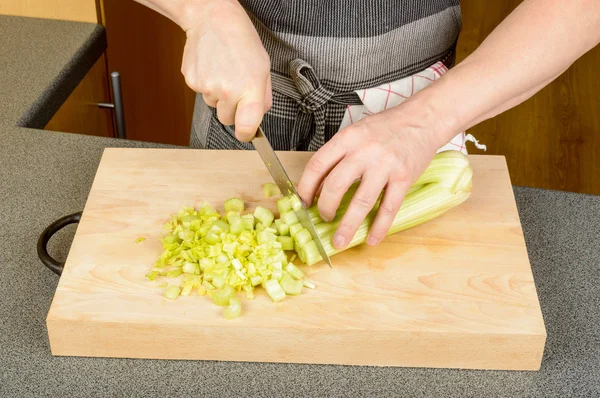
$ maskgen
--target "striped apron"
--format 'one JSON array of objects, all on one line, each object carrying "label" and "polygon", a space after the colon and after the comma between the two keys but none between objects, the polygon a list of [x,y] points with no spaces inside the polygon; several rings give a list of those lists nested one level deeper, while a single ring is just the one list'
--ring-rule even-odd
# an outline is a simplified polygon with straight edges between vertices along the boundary
[{"label": "striped apron", "polygon": [[[275,150],[316,151],[337,132],[349,106],[362,105],[361,97],[355,92],[403,79],[441,61],[448,69],[454,65],[456,44],[462,24],[459,0],[240,0],[256,29],[270,57],[273,92],[273,106],[263,119],[262,128]],[[197,95],[190,141],[191,147],[213,149],[253,149],[252,143],[242,143],[235,138],[233,126],[225,126],[218,121],[215,109],[205,105],[201,95]]]}]

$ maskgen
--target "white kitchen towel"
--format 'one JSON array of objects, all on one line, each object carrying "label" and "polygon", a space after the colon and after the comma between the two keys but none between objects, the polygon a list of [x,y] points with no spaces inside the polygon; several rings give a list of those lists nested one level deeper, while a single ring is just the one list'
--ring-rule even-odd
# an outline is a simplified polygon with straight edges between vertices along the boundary
[{"label": "white kitchen towel", "polygon": [[[448,70],[441,61],[420,72],[408,77],[389,83],[384,84],[377,87],[355,91],[360,97],[363,104],[348,106],[339,129],[341,129],[360,120],[365,117],[399,105],[405,100],[438,79]],[[466,142],[471,140],[477,148],[486,150],[486,146],[479,143],[472,135],[462,132],[457,135],[448,143],[439,149],[438,152],[446,150],[458,150],[467,155]]]}]

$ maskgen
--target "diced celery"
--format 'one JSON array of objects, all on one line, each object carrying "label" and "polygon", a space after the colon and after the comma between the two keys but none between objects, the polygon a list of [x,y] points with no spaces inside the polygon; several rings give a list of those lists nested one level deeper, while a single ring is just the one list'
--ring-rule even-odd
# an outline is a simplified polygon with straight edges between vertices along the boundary
[{"label": "diced celery", "polygon": [[230,198],[224,202],[224,206],[225,212],[234,211],[241,213],[244,211],[244,203],[241,199],[237,198]]},{"label": "diced celery", "polygon": [[284,197],[280,199],[279,199],[277,203],[277,207],[280,214],[281,215],[286,212],[292,209],[292,206],[290,201],[288,197]]},{"label": "diced celery", "polygon": [[167,277],[171,278],[175,278],[181,275],[183,272],[181,268],[180,268],[173,270],[168,273],[167,272]]},{"label": "diced celery", "polygon": [[275,235],[276,235],[278,234],[278,230],[276,228],[272,228],[271,227],[267,228],[264,228],[264,231],[271,233]]},{"label": "diced celery", "polygon": [[245,284],[244,289],[246,292],[247,299],[251,300],[254,299],[254,295],[253,288],[251,285],[246,285]]},{"label": "diced celery", "polygon": [[290,275],[297,279],[301,279],[304,277],[304,273],[298,268],[293,264],[291,263],[292,262],[288,263],[285,269]]},{"label": "diced celery", "polygon": [[296,223],[298,224],[290,225],[289,229],[290,233],[291,237],[295,237],[298,232],[304,229],[300,223]]},{"label": "diced celery", "polygon": [[274,269],[271,275],[271,277],[275,279],[280,280],[283,275],[283,271],[280,269]]},{"label": "diced celery", "polygon": [[281,262],[273,262],[272,266],[274,269],[281,270],[283,269],[283,266]]},{"label": "diced celery", "polygon": [[250,278],[252,286],[256,286],[262,283],[263,279],[262,279],[261,275],[255,275]]},{"label": "diced celery", "polygon": [[265,227],[270,227],[270,226],[274,219],[274,217],[273,213],[269,210],[261,206],[257,206],[254,212],[254,217],[260,221],[263,225]]},{"label": "diced celery", "polygon": [[213,302],[217,305],[221,306],[225,306],[229,305],[229,300],[235,293],[234,289],[230,285],[226,284],[222,288],[215,290],[211,291],[209,294]]},{"label": "diced celery", "polygon": [[205,279],[202,283],[202,285],[206,290],[211,291],[215,289],[215,286],[211,284],[211,283],[206,280]]},{"label": "diced celery", "polygon": [[276,239],[281,243],[282,247],[282,250],[293,250],[293,244],[294,242],[292,237],[286,236],[280,236]]},{"label": "diced celery", "polygon": [[251,214],[246,214],[242,216],[243,225],[247,231],[251,231],[254,230],[255,219],[253,215]]},{"label": "diced celery", "polygon": [[270,279],[264,283],[264,287],[267,292],[267,293],[271,298],[273,301],[277,302],[282,300],[285,299],[286,295],[285,291],[282,289],[278,281],[274,279]]},{"label": "diced celery", "polygon": [[315,289],[316,286],[315,285],[312,281],[306,280],[303,281],[303,286],[311,289]]},{"label": "diced celery", "polygon": [[283,222],[282,221],[278,227],[278,229],[279,235],[284,236],[288,236],[289,234],[289,225]]},{"label": "diced celery", "polygon": [[285,291],[286,294],[291,295],[299,295],[303,286],[303,281],[295,279],[286,272],[282,277],[280,283],[281,288]]},{"label": "diced celery", "polygon": [[272,241],[276,241],[277,240],[277,236],[273,234],[266,231],[261,231],[263,232],[258,233],[257,238],[258,243],[261,244],[265,244]]},{"label": "diced celery", "polygon": [[265,198],[267,198],[281,194],[281,192],[277,185],[273,183],[266,183],[264,184],[263,185],[263,191]]},{"label": "diced celery", "polygon": [[296,232],[295,240],[302,246],[306,244],[308,242],[312,240],[312,237],[309,231],[305,229],[300,230],[297,234]]},{"label": "diced celery", "polygon": [[231,216],[229,219],[230,228],[230,232],[235,235],[239,235],[246,229],[244,225],[243,219],[239,216]]},{"label": "diced celery", "polygon": [[290,226],[292,226],[295,224],[299,223],[298,217],[294,211],[295,210],[289,210],[284,213],[281,214],[281,220],[286,224]]},{"label": "diced celery", "polygon": [[178,286],[172,285],[168,287],[164,293],[164,295],[165,297],[170,299],[173,300],[177,299],[181,292],[181,290]]},{"label": "diced celery", "polygon": [[219,289],[223,287],[225,284],[225,279],[223,276],[219,275],[215,275],[212,279],[212,283],[214,286],[215,287]]},{"label": "diced celery", "polygon": [[196,270],[197,266],[196,264],[189,262],[185,262],[182,269],[183,273],[192,274],[194,274]]},{"label": "diced celery", "polygon": [[302,204],[300,200],[296,195],[292,195],[291,197],[290,195],[290,203],[294,211],[298,211],[302,208]]},{"label": "diced celery", "polygon": [[241,315],[242,310],[241,301],[236,297],[232,297],[229,299],[229,303],[223,314],[226,319],[232,319],[236,318]]},{"label": "diced celery", "polygon": [[194,287],[190,284],[186,284],[181,291],[181,295],[184,296],[189,296],[193,288]]},{"label": "diced celery", "polygon": [[206,236],[205,239],[208,244],[213,245],[219,242],[220,242],[220,238],[218,234],[216,232],[210,231],[209,231]]},{"label": "diced celery", "polygon": [[255,227],[255,231],[258,233],[264,231],[265,228],[264,227],[262,223],[260,222],[258,222]]}]

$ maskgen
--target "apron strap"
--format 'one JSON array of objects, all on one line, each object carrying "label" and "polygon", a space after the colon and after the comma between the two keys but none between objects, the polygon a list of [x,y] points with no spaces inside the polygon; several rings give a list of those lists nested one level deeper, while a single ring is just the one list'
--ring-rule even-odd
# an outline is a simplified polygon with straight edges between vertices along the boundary
[{"label": "apron strap", "polygon": [[[325,143],[325,132],[327,104],[331,102],[347,105],[357,105],[362,104],[356,92],[337,94],[323,86],[311,65],[301,59],[295,59],[289,62],[290,78],[277,74],[272,74],[272,85],[274,90],[296,101],[298,108],[298,112],[292,133],[291,142],[303,142],[308,141],[308,151],[315,151]],[[316,127],[313,136],[309,136],[314,121]]]}]

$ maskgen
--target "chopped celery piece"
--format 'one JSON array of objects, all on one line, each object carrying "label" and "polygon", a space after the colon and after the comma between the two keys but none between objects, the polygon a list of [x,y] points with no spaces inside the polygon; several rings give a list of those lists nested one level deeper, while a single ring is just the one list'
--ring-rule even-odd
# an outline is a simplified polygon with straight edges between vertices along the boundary
[{"label": "chopped celery piece", "polygon": [[144,241],[147,239],[144,237],[140,237],[136,239],[135,242],[135,243],[139,243]]},{"label": "chopped celery piece", "polygon": [[250,278],[252,286],[256,286],[262,283],[263,279],[262,279],[261,275],[255,275]]},{"label": "chopped celery piece", "polygon": [[272,265],[273,268],[277,270],[282,270],[283,268],[283,266],[281,262],[273,262]]},{"label": "chopped celery piece", "polygon": [[263,185],[263,191],[265,198],[270,198],[268,197],[276,196],[281,194],[281,192],[277,185],[273,183],[266,183],[264,184]]},{"label": "chopped celery piece", "polygon": [[207,291],[205,287],[204,286],[200,286],[199,288],[198,286],[197,293],[198,295],[202,296],[206,295]]},{"label": "chopped celery piece", "polygon": [[302,261],[307,264],[313,264],[321,260],[321,257],[315,242],[311,240],[311,241],[307,242],[303,247],[302,253],[304,253],[305,259]]},{"label": "chopped celery piece", "polygon": [[236,318],[241,315],[242,310],[241,301],[236,297],[232,297],[229,299],[229,303],[223,314],[226,319],[232,319]]},{"label": "chopped celery piece", "polygon": [[221,306],[225,306],[229,305],[229,301],[231,297],[235,294],[235,291],[230,285],[226,284],[223,288],[211,291],[209,294],[213,302],[217,305]]},{"label": "chopped celery piece", "polygon": [[237,211],[227,211],[225,217],[230,224],[231,224],[231,218],[236,217],[241,217],[241,213]]},{"label": "chopped celery piece", "polygon": [[280,214],[281,215],[286,212],[292,209],[292,205],[289,198],[288,197],[284,197],[280,199],[279,199],[277,203],[277,207]]},{"label": "chopped celery piece", "polygon": [[231,216],[228,221],[229,221],[230,227],[230,231],[232,234],[239,235],[246,229],[244,225],[243,219],[239,216]]},{"label": "chopped celery piece", "polygon": [[266,231],[261,231],[263,232],[258,233],[257,238],[258,243],[261,244],[265,244],[277,240],[277,236],[273,234]]},{"label": "chopped celery piece", "polygon": [[193,288],[194,287],[190,284],[186,285],[185,285],[181,291],[181,295],[184,296],[189,296]]},{"label": "chopped celery piece", "polygon": [[289,229],[290,231],[290,235],[293,237],[295,237],[298,232],[304,229],[301,224],[297,223],[298,224],[290,225]]},{"label": "chopped celery piece", "polygon": [[181,292],[181,290],[178,286],[172,285],[168,287],[164,293],[164,295],[165,297],[170,299],[173,300],[177,299]]},{"label": "chopped celery piece", "polygon": [[205,279],[202,283],[202,285],[207,291],[211,291],[215,289],[215,286],[211,284],[211,283],[206,280]]},{"label": "chopped celery piece", "polygon": [[158,273],[156,271],[152,271],[146,275],[147,278],[152,281],[155,279]]},{"label": "chopped celery piece", "polygon": [[240,260],[236,258],[232,260],[232,264],[235,269],[237,270],[241,270],[243,267]]},{"label": "chopped celery piece", "polygon": [[303,229],[296,233],[295,238],[296,240],[301,246],[312,240],[312,237],[309,231],[305,229]]},{"label": "chopped celery piece", "polygon": [[264,231],[264,227],[262,223],[258,222],[255,227],[255,231],[258,233]]},{"label": "chopped celery piece", "polygon": [[264,287],[271,299],[275,302],[281,301],[281,300],[285,299],[286,295],[285,291],[281,287],[278,281],[274,279],[270,279],[264,283]]},{"label": "chopped celery piece", "polygon": [[303,286],[311,289],[315,289],[316,286],[315,285],[312,281],[306,280],[303,281]]},{"label": "chopped celery piece", "polygon": [[254,297],[253,286],[249,285],[245,285],[244,288],[245,292],[246,290],[246,295],[247,299],[251,300],[255,298]]},{"label": "chopped celery piece", "polygon": [[281,288],[285,291],[286,294],[291,295],[300,295],[303,285],[303,281],[295,279],[286,272],[281,279],[280,284]]},{"label": "chopped celery piece", "polygon": [[281,243],[282,247],[282,250],[293,250],[293,244],[294,242],[292,237],[286,236],[280,236],[276,239]]},{"label": "chopped celery piece", "polygon": [[299,198],[295,195],[291,195],[290,198],[290,203],[294,211],[298,211],[302,208],[302,204]]},{"label": "chopped celery piece", "polygon": [[274,269],[271,275],[272,278],[279,280],[282,278],[283,274],[283,273],[282,269]]},{"label": "chopped celery piece", "polygon": [[300,222],[294,210],[289,210],[281,214],[281,220],[286,224],[290,226],[291,226]]},{"label": "chopped celery piece", "polygon": [[280,236],[285,236],[289,235],[289,225],[283,222],[279,222],[281,223],[277,226],[278,231]]},{"label": "chopped celery piece", "polygon": [[219,289],[223,287],[225,284],[225,279],[223,276],[217,275],[212,278],[212,283],[214,286],[215,287]]},{"label": "chopped celery piece", "polygon": [[269,210],[261,206],[257,206],[253,214],[256,219],[265,227],[269,228],[274,219],[274,217],[273,213]]},{"label": "chopped celery piece", "polygon": [[253,231],[254,229],[255,219],[253,215],[251,214],[247,214],[242,216],[243,225],[247,231]]},{"label": "chopped celery piece", "polygon": [[197,266],[196,264],[189,262],[186,261],[184,264],[182,269],[183,273],[192,274],[194,274],[196,270]]},{"label": "chopped celery piece", "polygon": [[213,245],[220,242],[220,238],[218,234],[214,232],[210,231],[211,232],[208,232],[205,238],[206,242],[211,245]]},{"label": "chopped celery piece", "polygon": [[183,272],[181,268],[173,270],[168,273],[167,272],[167,277],[174,278],[175,278],[181,275]]},{"label": "chopped celery piece", "polygon": [[290,275],[297,279],[301,279],[304,277],[304,273],[298,268],[293,264],[291,263],[292,262],[288,263],[285,269]]},{"label": "chopped celery piece", "polygon": [[244,211],[245,207],[244,208],[244,203],[241,199],[237,198],[230,198],[224,202],[224,208],[226,213],[230,211],[235,211],[241,213]]},{"label": "chopped celery piece", "polygon": [[211,232],[214,232],[218,234],[222,232],[228,232],[229,230],[229,224],[226,222],[222,220],[215,220],[212,225],[210,229]]},{"label": "chopped celery piece", "polygon": [[278,230],[274,228],[268,227],[270,228],[264,228],[264,231],[268,232],[272,234],[276,235],[278,234]]}]

